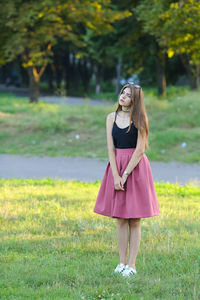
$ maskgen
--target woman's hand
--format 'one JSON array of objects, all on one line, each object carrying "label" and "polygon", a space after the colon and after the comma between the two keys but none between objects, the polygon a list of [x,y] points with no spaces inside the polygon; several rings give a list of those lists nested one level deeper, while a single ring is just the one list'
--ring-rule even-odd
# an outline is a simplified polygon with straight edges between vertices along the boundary
[{"label": "woman's hand", "polygon": [[129,176],[123,173],[122,177],[121,177],[123,181],[123,185],[124,185],[128,177]]},{"label": "woman's hand", "polygon": [[114,184],[115,190],[123,190],[124,192],[124,185],[123,187],[124,183],[124,179],[118,175],[114,177]]}]

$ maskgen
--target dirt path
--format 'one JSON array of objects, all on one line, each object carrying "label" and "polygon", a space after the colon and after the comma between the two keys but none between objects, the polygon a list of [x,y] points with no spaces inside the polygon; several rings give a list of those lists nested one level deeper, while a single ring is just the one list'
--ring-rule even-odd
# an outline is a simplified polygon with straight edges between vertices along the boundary
[{"label": "dirt path", "polygon": [[[4,154],[0,154],[0,177],[5,178],[24,178],[22,179],[33,178],[38,179],[50,177],[54,179],[59,178],[69,180],[71,179],[89,182],[93,182],[97,180],[102,180],[108,160],[101,161],[100,159],[94,158],[72,157],[50,157],[28,156]],[[177,182],[182,185],[184,185],[192,180],[196,185],[200,185],[200,165],[175,162],[150,162],[153,175],[154,182],[167,181],[173,184]]]},{"label": "dirt path", "polygon": [[[68,105],[80,105],[87,104],[90,106],[107,106],[115,104],[111,101],[100,100],[94,99],[87,99],[83,97],[63,96],[58,96],[50,94],[51,93],[41,91],[41,95],[39,101],[41,102],[45,102],[53,104]],[[14,86],[12,86],[6,87],[5,85],[1,84],[0,85],[0,91],[5,92],[9,92],[13,93],[16,97],[21,97],[21,98],[25,97],[29,97],[29,90],[26,88],[18,88]]]}]

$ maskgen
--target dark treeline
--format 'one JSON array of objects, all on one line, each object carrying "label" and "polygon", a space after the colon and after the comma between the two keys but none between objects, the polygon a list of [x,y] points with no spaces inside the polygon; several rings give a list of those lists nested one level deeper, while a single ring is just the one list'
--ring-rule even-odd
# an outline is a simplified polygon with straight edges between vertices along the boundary
[{"label": "dark treeline", "polygon": [[143,85],[157,85],[159,95],[166,95],[166,86],[170,84],[180,84],[189,83],[192,90],[199,86],[200,74],[200,47],[199,43],[200,13],[200,4],[195,1],[155,1],[151,0],[133,1],[88,1],[55,1],[50,0],[42,1],[19,1],[2,0],[3,4],[0,13],[0,79],[1,83],[29,86],[30,92],[30,102],[37,102],[39,98],[39,87],[41,82],[46,82],[50,91],[57,90],[61,93],[64,85],[64,90],[75,95],[78,93],[89,94],[93,88],[96,93],[100,93],[103,86],[109,92],[111,82],[115,84],[115,91],[119,92],[121,79],[133,76]]}]

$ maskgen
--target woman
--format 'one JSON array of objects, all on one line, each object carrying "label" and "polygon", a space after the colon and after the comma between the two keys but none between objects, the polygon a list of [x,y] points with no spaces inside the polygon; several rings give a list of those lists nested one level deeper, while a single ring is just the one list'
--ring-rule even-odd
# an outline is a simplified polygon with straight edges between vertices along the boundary
[{"label": "woman", "polygon": [[[123,276],[129,276],[137,273],[135,263],[139,249],[141,234],[141,229],[140,222],[141,218],[146,218],[156,216],[160,213],[150,165],[149,161],[144,151],[149,148],[148,141],[148,135],[149,131],[148,120],[144,104],[143,92],[141,87],[132,83],[127,83],[121,90],[118,99],[118,106],[116,112],[108,113],[106,121],[107,142],[109,161],[106,168],[99,191],[93,212],[113,218],[117,218],[117,239],[119,251],[120,262],[115,269],[115,273],[122,273]],[[127,256],[128,242],[129,244],[129,259],[127,264]]]}]

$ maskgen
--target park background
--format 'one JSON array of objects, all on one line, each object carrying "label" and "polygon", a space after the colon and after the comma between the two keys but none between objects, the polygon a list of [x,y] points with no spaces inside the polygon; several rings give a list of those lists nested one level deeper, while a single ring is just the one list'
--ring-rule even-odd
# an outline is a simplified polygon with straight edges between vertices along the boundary
[{"label": "park background", "polygon": [[[102,158],[107,157],[105,122],[107,113],[115,110],[120,89],[127,81],[133,81],[143,88],[150,129],[149,140],[150,148],[145,152],[150,161],[175,161],[200,164],[199,142],[200,138],[200,2],[195,0],[177,1],[127,1],[85,1],[50,1],[8,1],[1,0],[0,21],[0,154],[89,157]],[[1,235],[0,258],[1,262],[0,287],[0,299],[199,299],[200,295],[200,251],[199,232],[200,190],[198,185],[192,182],[185,185],[154,182],[161,212],[159,218],[143,219],[142,224],[142,239],[137,261],[138,276],[127,281],[110,273],[118,262],[118,253],[116,241],[114,220],[95,215],[93,210],[100,182],[91,183],[68,180],[53,180],[47,177],[41,180],[12,178],[6,179],[2,177],[0,181],[0,209]],[[77,97],[82,99],[82,105],[72,105]],[[102,105],[91,105],[97,99]],[[52,105],[52,98],[57,100]],[[63,105],[66,99],[71,100]]]}]

